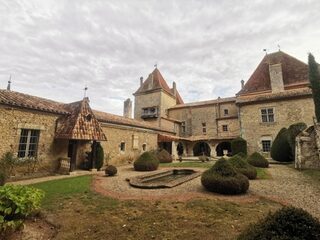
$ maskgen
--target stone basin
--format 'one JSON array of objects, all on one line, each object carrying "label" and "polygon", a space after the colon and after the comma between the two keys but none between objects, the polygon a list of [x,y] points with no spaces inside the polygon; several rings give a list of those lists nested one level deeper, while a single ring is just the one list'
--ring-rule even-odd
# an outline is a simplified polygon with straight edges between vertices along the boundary
[{"label": "stone basin", "polygon": [[171,188],[175,186],[179,185],[187,181],[189,181],[201,175],[201,172],[193,170],[194,169],[173,169],[171,170],[157,171],[156,173],[148,174],[136,177],[130,178],[129,181],[130,185],[134,187],[141,188],[151,189],[154,188]]}]

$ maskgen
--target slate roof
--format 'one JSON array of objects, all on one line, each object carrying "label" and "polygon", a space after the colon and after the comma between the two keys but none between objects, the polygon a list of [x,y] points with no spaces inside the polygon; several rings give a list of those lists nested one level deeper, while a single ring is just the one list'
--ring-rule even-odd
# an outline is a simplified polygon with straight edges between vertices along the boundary
[{"label": "slate roof", "polygon": [[269,71],[269,65],[277,64],[281,63],[283,76],[283,80],[285,89],[309,85],[308,74],[308,65],[301,61],[281,51],[279,51],[274,53],[268,54],[264,57],[247,82],[244,87],[237,95],[242,95],[261,92],[267,91],[271,91],[271,85]]},{"label": "slate roof", "polygon": [[172,107],[168,109],[175,109],[191,107],[203,106],[212,105],[219,103],[234,102],[236,101],[236,97],[229,97],[225,98],[219,98],[211,100],[203,101],[193,102],[184,104],[180,104]]},{"label": "slate roof", "polygon": [[98,121],[92,111],[89,105],[89,98],[85,98],[81,101],[77,102],[66,105],[66,108],[69,110],[70,114],[61,117],[58,121],[55,138],[62,139],[87,140],[106,141],[107,139]]},{"label": "slate roof", "polygon": [[154,70],[148,77],[134,94],[135,95],[141,94],[142,93],[146,93],[151,91],[160,90],[160,89],[164,91],[170,95],[177,98],[176,99],[177,104],[182,104],[184,103],[178,91],[176,89],[176,95],[175,97],[173,88],[170,88],[167,83],[158,69],[159,68],[155,68]]}]

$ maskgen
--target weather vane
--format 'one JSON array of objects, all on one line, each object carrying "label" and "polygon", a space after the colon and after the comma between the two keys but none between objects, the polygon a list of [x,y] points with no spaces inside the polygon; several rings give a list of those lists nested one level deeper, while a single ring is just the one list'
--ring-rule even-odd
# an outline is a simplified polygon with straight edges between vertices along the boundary
[{"label": "weather vane", "polygon": [[157,68],[157,63],[156,64],[155,62],[154,67]]},{"label": "weather vane", "polygon": [[278,46],[278,51],[281,51],[280,44],[276,45]]},{"label": "weather vane", "polygon": [[266,54],[267,56],[267,49],[263,49],[263,50]]},{"label": "weather vane", "polygon": [[84,90],[83,88],[84,92],[84,97],[86,97],[87,96],[87,92],[88,88],[86,84]]},{"label": "weather vane", "polygon": [[11,89],[11,75],[10,73],[9,82],[8,80],[7,90],[10,91]]}]

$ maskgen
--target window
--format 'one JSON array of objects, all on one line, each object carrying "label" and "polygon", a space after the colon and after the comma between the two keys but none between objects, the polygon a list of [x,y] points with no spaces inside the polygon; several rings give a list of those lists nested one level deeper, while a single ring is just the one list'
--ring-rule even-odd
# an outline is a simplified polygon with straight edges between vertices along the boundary
[{"label": "window", "polygon": [[203,134],[206,134],[206,123],[204,121],[202,124],[202,130]]},{"label": "window", "polygon": [[228,130],[228,125],[222,125],[222,130],[225,132],[229,131]]},{"label": "window", "polygon": [[20,137],[18,153],[18,158],[32,157],[36,158],[37,156],[38,142],[39,140],[40,130],[25,129],[21,129],[21,133]]},{"label": "window", "polygon": [[125,150],[125,142],[121,142],[120,147],[120,151],[124,152]]},{"label": "window", "polygon": [[261,141],[262,147],[262,151],[265,152],[270,152],[271,148],[271,140],[263,140]]},{"label": "window", "polygon": [[228,115],[229,113],[228,109],[224,109],[224,115]]},{"label": "window", "polygon": [[142,146],[142,149],[145,153],[146,149],[147,146],[145,142]]},{"label": "window", "polygon": [[184,133],[186,132],[186,124],[184,120],[182,123],[181,121],[181,132]]},{"label": "window", "polygon": [[262,121],[263,123],[274,122],[274,108],[264,108],[262,109],[261,110],[261,115]]},{"label": "window", "polygon": [[142,113],[141,117],[144,118],[154,118],[158,117],[158,107],[146,107],[148,108],[144,108],[142,109]]}]

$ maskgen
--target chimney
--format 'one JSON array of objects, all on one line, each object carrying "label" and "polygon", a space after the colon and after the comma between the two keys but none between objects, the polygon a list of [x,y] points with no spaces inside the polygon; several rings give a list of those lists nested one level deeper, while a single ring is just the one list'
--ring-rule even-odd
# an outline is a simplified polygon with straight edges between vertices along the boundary
[{"label": "chimney", "polygon": [[140,80],[140,87],[142,87],[143,83],[143,77],[141,75]]},{"label": "chimney", "polygon": [[11,81],[10,80],[8,81],[7,90],[10,91],[11,91]]},{"label": "chimney", "polygon": [[283,92],[284,90],[283,75],[282,71],[282,67],[281,63],[279,64],[275,64],[269,65],[269,72],[271,85],[272,93],[274,93]]},{"label": "chimney", "polygon": [[132,118],[132,102],[130,98],[128,98],[128,99],[124,101],[124,103],[123,116],[128,118]]},{"label": "chimney", "polygon": [[244,87],[244,80],[241,80],[241,91]]},{"label": "chimney", "polygon": [[177,95],[176,84],[174,81],[172,87],[174,96],[176,96]]}]

